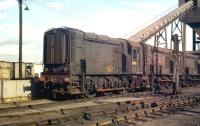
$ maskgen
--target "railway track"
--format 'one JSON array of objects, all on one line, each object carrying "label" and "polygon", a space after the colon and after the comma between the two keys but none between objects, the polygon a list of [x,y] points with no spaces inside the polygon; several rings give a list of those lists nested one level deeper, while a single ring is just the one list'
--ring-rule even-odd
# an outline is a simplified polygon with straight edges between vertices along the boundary
[{"label": "railway track", "polygon": [[20,109],[25,110],[23,109],[38,108],[52,107],[59,106],[67,104],[76,103],[80,103],[94,100],[105,99],[109,99],[121,97],[130,97],[149,96],[153,95],[153,93],[151,92],[139,92],[137,93],[129,93],[113,95],[105,96],[90,98],[80,98],[62,101],[54,101],[45,99],[31,100],[33,101],[23,102],[14,102],[10,103],[0,104],[0,114],[6,112],[10,111],[14,111],[15,109],[20,111]]},{"label": "railway track", "polygon": [[[142,111],[148,103],[148,106],[157,105],[157,107],[160,107],[161,103],[170,102],[182,98],[192,98],[200,95],[197,90],[196,93],[187,93],[183,94],[164,97],[157,96],[151,92],[142,93],[126,94],[122,94],[114,96],[109,96],[99,97],[88,99],[81,99],[65,101],[52,101],[40,100],[36,102],[38,104],[34,104],[34,102],[24,103],[15,103],[8,107],[4,106],[0,106],[0,125],[42,125],[78,125],[77,122],[80,122],[80,125],[96,125],[94,124],[102,125],[102,122],[106,122],[105,120],[113,121],[114,118],[118,120],[118,116],[125,117],[124,114],[134,113],[138,111]],[[129,99],[125,100],[127,97],[143,97],[133,100]],[[116,99],[118,98],[122,99],[115,102],[107,102],[111,99]],[[151,107],[148,109],[152,109]],[[149,104],[152,103],[152,105]],[[125,116],[128,117],[130,116]]]},{"label": "railway track", "polygon": [[[112,96],[106,96],[91,98],[84,98],[72,100],[63,101],[59,101],[41,100],[35,100],[27,102],[23,102],[19,103],[13,102],[15,103],[0,104],[0,122],[4,121],[6,118],[6,120],[15,119],[19,118],[19,120],[25,116],[30,115],[30,116],[39,115],[43,115],[40,113],[45,113],[45,112],[49,113],[54,112],[56,113],[60,110],[58,109],[62,110],[62,108],[69,109],[75,104],[77,104],[78,105],[74,108],[78,108],[79,106],[84,107],[88,107],[88,103],[90,107],[97,104],[90,102],[93,101],[94,101],[102,99],[108,99],[126,97],[132,97],[145,96],[149,96],[153,95],[152,92],[142,92],[144,93],[139,92],[137,93],[130,93],[120,94]],[[85,104],[86,105],[81,105],[81,104]]]},{"label": "railway track", "polygon": [[77,125],[83,126],[81,125],[88,126],[113,126],[130,125],[135,123],[133,122],[142,121],[148,121],[148,118],[153,118],[156,116],[162,116],[162,114],[169,113],[167,114],[173,113],[184,110],[184,107],[189,106],[193,107],[194,106],[199,104],[200,102],[200,97],[198,96],[192,96],[194,97],[188,96],[186,96],[182,97],[178,97],[170,99],[158,99],[154,101],[145,100],[140,102],[136,105],[135,102],[131,102],[131,105],[122,105],[118,108],[109,108],[106,110],[94,112],[89,113],[86,119],[88,121],[82,120],[82,123],[72,122],[65,125]]},{"label": "railway track", "polygon": [[[53,106],[53,107],[67,104],[74,103],[79,103],[89,101],[103,99],[109,99],[121,97],[140,97],[153,96],[157,95],[150,91],[146,91],[148,92],[144,92],[126,93],[118,94],[105,96],[89,98],[82,98],[70,99],[63,101],[55,101],[44,99],[37,99],[25,102],[15,102],[0,104],[0,113],[11,111],[14,111],[16,109],[20,111],[20,109],[25,110],[23,109],[36,108],[42,108],[49,107]],[[171,90],[167,90],[165,92],[165,95],[166,94],[172,92]],[[186,90],[188,89],[183,89]],[[166,92],[167,91],[167,93]]]},{"label": "railway track", "polygon": [[[18,117],[18,119],[23,118],[26,120],[21,122],[19,120],[17,123],[17,121],[10,123],[5,124],[5,122],[3,125],[37,125],[74,125],[79,126],[77,125],[94,126],[116,125],[121,125],[125,123],[131,123],[134,119],[135,121],[143,119],[140,117],[149,117],[150,119],[151,115],[159,114],[157,112],[163,113],[170,112],[175,112],[176,110],[180,110],[184,108],[186,106],[193,106],[198,104],[200,100],[200,96],[188,96],[182,95],[184,96],[174,96],[173,98],[169,97],[165,98],[150,99],[134,101],[130,101],[118,103],[109,104],[105,104],[78,109],[71,109],[67,110],[63,109],[59,111],[56,112],[61,114],[56,114],[52,111],[45,112],[41,113],[41,115],[46,117],[46,119],[40,117],[36,119],[33,115],[34,114],[31,114],[32,118],[28,117],[29,119],[28,121],[24,116],[20,117]],[[16,116],[15,119],[16,120]]]}]

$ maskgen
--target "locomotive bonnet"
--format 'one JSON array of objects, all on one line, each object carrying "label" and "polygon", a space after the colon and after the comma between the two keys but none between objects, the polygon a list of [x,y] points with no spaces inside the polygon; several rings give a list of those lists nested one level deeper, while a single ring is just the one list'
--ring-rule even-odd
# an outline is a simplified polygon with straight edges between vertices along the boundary
[{"label": "locomotive bonnet", "polygon": [[[43,54],[44,70],[40,79],[42,83],[44,90],[48,90],[54,94],[78,94],[80,93],[95,94],[95,92],[120,91],[126,88],[130,88],[133,81],[132,62],[132,46],[127,40],[118,38],[111,38],[103,35],[99,35],[92,33],[86,33],[80,30],[75,29],[66,27],[61,28],[55,28],[45,32],[44,37],[44,45]],[[136,60],[140,57],[135,55]]]}]

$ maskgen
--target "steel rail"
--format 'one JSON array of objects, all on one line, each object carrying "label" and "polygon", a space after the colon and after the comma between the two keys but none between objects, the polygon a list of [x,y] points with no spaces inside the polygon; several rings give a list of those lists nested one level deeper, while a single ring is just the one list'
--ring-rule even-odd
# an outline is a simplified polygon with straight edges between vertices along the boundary
[{"label": "steel rail", "polygon": [[128,111],[127,113],[123,113],[115,116],[111,116],[110,118],[106,117],[89,124],[85,124],[88,126],[102,126],[117,125],[125,123],[129,123],[130,120],[135,119],[136,121],[138,120],[142,120],[142,117],[147,117],[152,114],[156,114],[156,112],[163,112],[174,113],[178,110],[182,110],[187,106],[191,106],[198,105],[200,101],[200,97],[191,97],[193,98],[187,97],[189,98],[175,99],[164,101],[160,101],[158,102],[162,103],[155,107],[146,107],[143,109],[139,109],[135,111]]},{"label": "steel rail", "polygon": [[[113,120],[117,121],[122,120],[122,114],[124,118],[123,117],[123,121],[131,115],[132,116],[140,116],[141,113],[152,111],[157,111],[156,107],[157,108],[159,108],[162,106],[168,106],[168,107],[172,106],[171,108],[175,106],[182,105],[184,102],[184,105],[195,102],[195,99],[199,100],[199,97],[191,95],[187,95],[185,94],[183,95],[176,96],[165,98],[151,99],[136,101],[123,102],[121,103],[104,104],[96,106],[82,108],[76,109],[69,109],[65,110],[65,108],[52,110],[50,111],[42,111],[39,113],[27,113],[24,115],[17,115],[5,118],[6,120],[11,119],[11,121],[5,122],[1,122],[0,126],[1,125],[32,125],[47,125],[51,124],[53,125],[62,124],[79,120],[83,120],[86,122],[85,125],[93,125],[97,126],[97,123],[99,126],[104,124],[106,123],[108,119],[110,123],[113,123]],[[151,107],[152,102],[153,103],[157,104],[156,105],[155,107]],[[29,117],[29,120],[21,120],[19,119],[24,119],[26,118]],[[141,105],[143,106],[141,109]],[[55,114],[58,113],[60,114]],[[104,117],[106,118],[101,118]]]}]

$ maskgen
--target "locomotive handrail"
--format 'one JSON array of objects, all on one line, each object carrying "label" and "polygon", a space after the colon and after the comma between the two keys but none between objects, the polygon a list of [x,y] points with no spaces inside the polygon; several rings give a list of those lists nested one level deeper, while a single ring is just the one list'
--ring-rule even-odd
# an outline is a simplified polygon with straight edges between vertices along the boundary
[{"label": "locomotive handrail", "polygon": [[145,28],[140,31],[134,35],[129,38],[128,40],[132,41],[133,43],[137,42],[136,43],[142,42],[143,43],[158,32],[164,28],[172,22],[177,19],[188,11],[193,8],[194,2],[192,1],[188,1],[188,2],[179,7],[174,10],[170,12],[166,15],[161,18]]}]

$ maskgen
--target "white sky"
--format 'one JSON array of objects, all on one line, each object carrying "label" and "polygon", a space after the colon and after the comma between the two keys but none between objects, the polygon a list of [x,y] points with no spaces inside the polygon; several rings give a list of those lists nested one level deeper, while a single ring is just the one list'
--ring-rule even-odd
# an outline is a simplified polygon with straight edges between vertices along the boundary
[{"label": "white sky", "polygon": [[[178,0],[24,0],[23,9],[27,4],[30,9],[29,11],[23,11],[23,50],[24,60],[33,61],[42,61],[43,40],[43,36],[44,32],[50,28],[57,27],[65,26],[79,29],[88,32],[94,32],[98,34],[102,34],[107,35],[111,37],[122,37],[135,31],[142,26],[152,21],[157,16],[178,5]],[[8,54],[12,56],[18,54],[18,5],[16,0],[0,0],[0,57],[2,54],[5,58]],[[192,43],[191,42],[191,31],[188,27],[187,37],[188,35],[187,49],[191,50]],[[11,59],[17,60],[15,59],[11,57]]]}]

